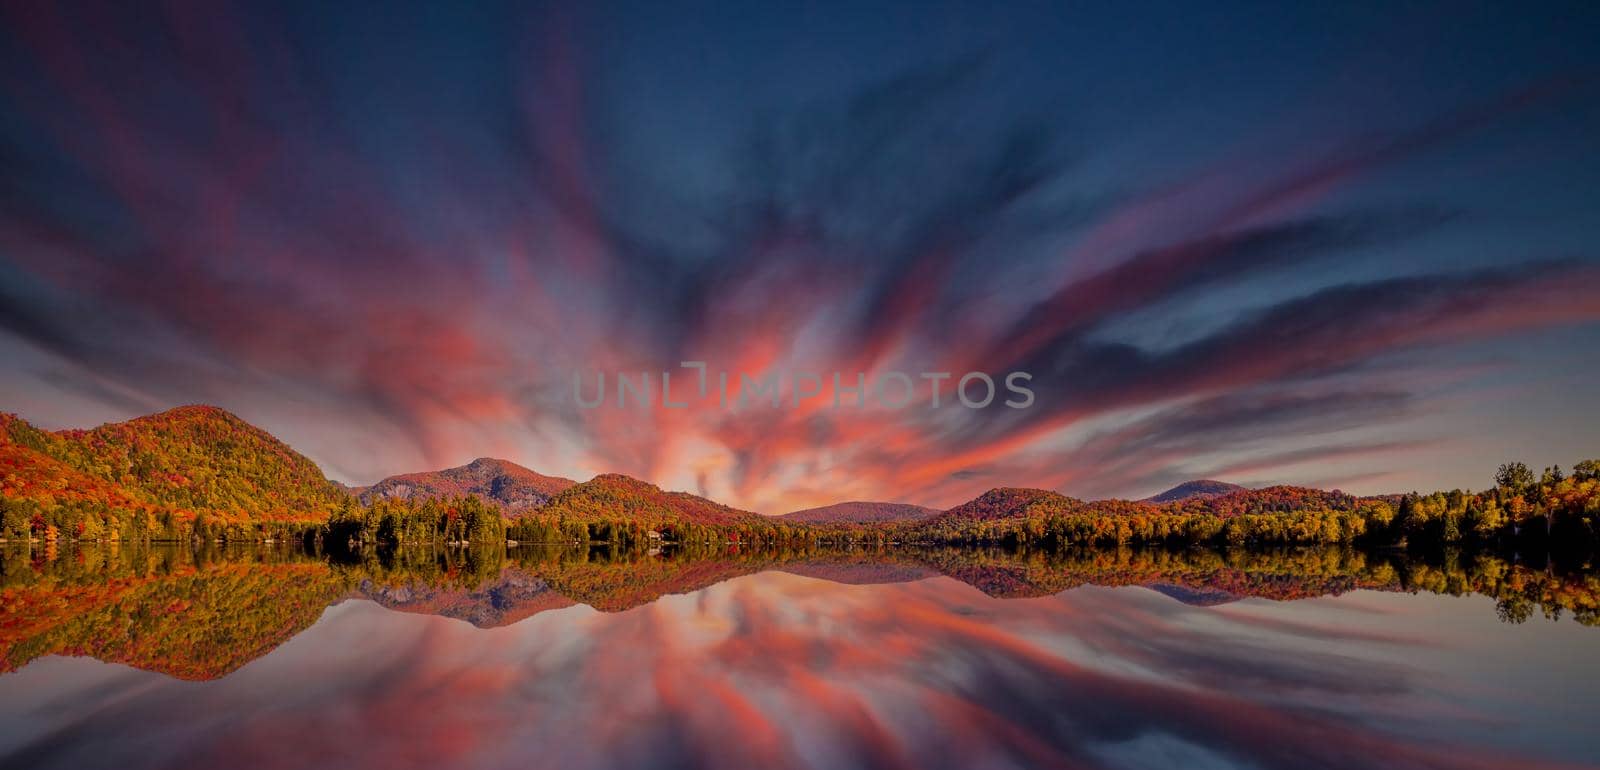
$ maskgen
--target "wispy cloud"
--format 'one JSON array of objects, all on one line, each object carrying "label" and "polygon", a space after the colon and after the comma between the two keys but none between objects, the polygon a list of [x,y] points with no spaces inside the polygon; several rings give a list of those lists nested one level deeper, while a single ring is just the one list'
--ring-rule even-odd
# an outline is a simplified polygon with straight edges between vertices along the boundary
[{"label": "wispy cloud", "polygon": [[[1,93],[0,330],[57,365],[6,369],[7,388],[99,404],[119,415],[170,402],[217,401],[281,434],[354,481],[499,452],[566,476],[617,470],[775,512],[850,496],[949,504],[995,483],[1067,485],[1106,494],[1136,494],[1194,467],[1267,474],[1307,452],[1288,435],[1430,417],[1414,407],[1426,373],[1410,357],[1559,328],[1596,329],[1593,256],[1554,262],[1513,238],[1475,246],[1472,269],[1450,266],[1465,229],[1496,202],[1437,200],[1382,186],[1426,158],[1573,101],[1587,83],[1548,76],[1416,118],[1313,131],[1298,157],[1201,157],[1166,175],[1147,170],[1107,185],[1102,162],[1125,147],[1005,88],[1006,54],[992,45],[916,52],[918,64],[868,82],[837,80],[763,110],[718,105],[732,142],[680,150],[693,158],[664,165],[645,125],[626,122],[636,101],[604,59],[585,51],[593,17],[541,15],[501,24],[470,16],[436,37],[400,24],[354,38],[306,32],[293,17],[217,5],[133,18],[112,6],[82,11],[105,24],[80,24],[58,7],[11,8]],[[710,406],[651,413],[577,409],[568,389],[573,372],[662,371],[689,359],[737,371],[1031,371],[1039,401],[1028,411],[831,411],[832,385],[800,410],[734,413]],[[1215,322],[1158,340],[1130,338],[1120,324],[1151,317],[1182,325],[1184,304],[1204,308]],[[1348,440],[1327,452],[1427,453],[1432,439]],[[1229,291],[1244,281],[1254,292],[1248,307]]]}]

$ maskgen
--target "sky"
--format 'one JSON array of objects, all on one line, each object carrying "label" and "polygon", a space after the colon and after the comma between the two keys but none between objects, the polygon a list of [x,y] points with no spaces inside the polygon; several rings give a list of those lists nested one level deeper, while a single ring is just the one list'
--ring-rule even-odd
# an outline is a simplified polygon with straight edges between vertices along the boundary
[{"label": "sky", "polygon": [[[1366,493],[1487,486],[1497,463],[1517,458],[1537,467],[1600,456],[1600,216],[1600,8],[1592,4],[1342,3],[1329,8],[1125,3],[1112,8],[990,3],[558,4],[173,3],[146,10],[115,3],[3,3],[0,43],[0,407],[48,428],[85,427],[190,403],[216,404],[273,433],[349,484],[493,456],[575,479],[616,471],[768,514],[855,498],[951,506],[995,486],[1047,487],[1085,498],[1146,496],[1187,478],[1306,484]],[[685,360],[731,376],[730,404],[691,392],[685,409],[582,405],[598,378],[672,373],[675,400],[696,379]],[[999,395],[981,410],[933,397],[923,373],[990,374]],[[833,404],[832,373],[874,384],[912,381],[910,403]],[[740,377],[777,374],[783,406],[738,401]],[[1004,376],[1026,371],[1032,403],[1008,408]],[[819,373],[817,394],[794,373]]]}]

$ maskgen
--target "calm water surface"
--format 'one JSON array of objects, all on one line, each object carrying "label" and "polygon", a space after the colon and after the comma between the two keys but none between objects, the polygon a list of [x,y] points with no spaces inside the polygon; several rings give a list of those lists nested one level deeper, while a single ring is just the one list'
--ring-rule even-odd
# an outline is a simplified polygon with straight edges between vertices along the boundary
[{"label": "calm water surface", "polygon": [[1488,596],[1362,589],[1292,600],[1267,599],[1216,586],[1263,582],[1179,564],[1200,579],[1090,581],[1059,591],[1016,590],[1007,577],[856,558],[729,569],[726,563],[661,565],[636,559],[625,575],[567,567],[558,573],[498,564],[485,579],[420,580],[292,563],[173,563],[125,578],[18,578],[14,561],[3,621],[12,672],[0,675],[0,766],[23,768],[312,767],[785,768],[1481,768],[1600,767],[1600,629],[1534,612],[1525,623],[1505,623],[1506,604]]}]

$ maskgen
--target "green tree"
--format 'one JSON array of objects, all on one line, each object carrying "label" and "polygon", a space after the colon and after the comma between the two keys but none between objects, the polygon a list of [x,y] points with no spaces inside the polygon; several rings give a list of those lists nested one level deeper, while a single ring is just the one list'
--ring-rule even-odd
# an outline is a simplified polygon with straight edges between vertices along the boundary
[{"label": "green tree", "polygon": [[1534,473],[1522,462],[1512,462],[1500,465],[1495,477],[1497,486],[1507,490],[1513,494],[1521,494],[1535,485]]},{"label": "green tree", "polygon": [[1590,459],[1575,464],[1573,468],[1573,478],[1577,481],[1589,481],[1600,480],[1600,460]]}]

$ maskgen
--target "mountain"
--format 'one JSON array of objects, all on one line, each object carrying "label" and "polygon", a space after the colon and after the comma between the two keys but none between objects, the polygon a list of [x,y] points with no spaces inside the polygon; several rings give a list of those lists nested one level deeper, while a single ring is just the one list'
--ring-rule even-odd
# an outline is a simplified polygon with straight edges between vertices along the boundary
[{"label": "mountain", "polygon": [[1205,587],[1197,587],[1168,583],[1149,583],[1145,587],[1191,606],[1204,607],[1211,607],[1239,601],[1242,597],[1224,590]]},{"label": "mountain", "polygon": [[1297,511],[1354,511],[1361,499],[1340,491],[1288,486],[1278,486],[1255,489],[1213,481],[1195,481],[1186,483],[1154,497],[1138,501],[1112,499],[1087,502],[1047,490],[1023,488],[1001,488],[993,489],[968,502],[926,519],[924,523],[934,527],[966,521],[991,521],[1066,514],[1080,514],[1105,517],[1198,514],[1228,518],[1247,514],[1286,513]]},{"label": "mountain", "polygon": [[901,521],[919,521],[939,514],[940,510],[910,504],[896,503],[852,501],[791,512],[777,517],[781,521],[797,523],[871,523]]},{"label": "mountain", "polygon": [[788,573],[848,585],[874,585],[912,582],[935,576],[940,573],[923,565],[898,561],[883,553],[816,558],[793,562],[787,562],[773,568]]},{"label": "mountain", "polygon": [[6,575],[10,582],[0,592],[0,606],[5,606],[5,622],[0,624],[0,675],[47,655],[86,656],[188,680],[213,680],[261,657],[314,624],[328,606],[342,599],[349,590],[343,573],[322,562],[268,563],[260,560],[275,552],[215,553],[198,560],[184,548],[155,558],[141,548],[99,550],[105,560],[89,570],[76,558],[38,560],[35,567]]},{"label": "mountain", "polygon": [[1160,504],[1195,498],[1203,498],[1207,499],[1235,492],[1243,491],[1248,489],[1240,485],[1219,481],[1202,479],[1187,481],[1151,497],[1147,498],[1143,501]]},{"label": "mountain", "polygon": [[656,530],[681,525],[737,526],[744,525],[770,527],[773,520],[762,515],[729,507],[688,493],[664,491],[652,484],[620,474],[603,474],[588,481],[573,485],[551,498],[539,513],[559,516],[563,521],[580,523],[621,520],[631,521]]},{"label": "mountain", "polygon": [[0,539],[24,537],[35,515],[58,508],[131,510],[143,508],[147,505],[112,480],[80,470],[61,458],[70,455],[63,439],[55,434],[43,431],[12,415],[0,413],[0,512],[3,516]]},{"label": "mountain", "polygon": [[544,611],[574,606],[574,601],[553,591],[545,581],[516,568],[506,568],[495,578],[474,588],[446,584],[442,585],[419,579],[400,583],[380,583],[369,578],[361,581],[354,594],[392,610],[454,618],[482,628],[507,626]]},{"label": "mountain", "polygon": [[[206,515],[211,524],[244,528],[264,523],[321,523],[346,496],[314,463],[268,433],[217,407],[187,406],[87,430],[43,431],[12,415],[0,415],[0,507],[5,513],[4,536],[18,536],[20,528],[53,527],[70,535],[89,538],[119,534],[130,525],[129,535]],[[156,522],[137,513],[154,514]]]},{"label": "mountain", "polygon": [[438,471],[413,473],[389,477],[356,492],[362,503],[368,504],[377,499],[424,499],[473,495],[498,506],[510,514],[543,506],[553,497],[577,483],[570,479],[546,476],[506,460],[490,458],[479,458],[466,465]]},{"label": "mountain", "polygon": [[1257,489],[1243,488],[1220,495],[1186,498],[1160,505],[1163,510],[1174,513],[1203,513],[1227,518],[1241,515],[1283,513],[1298,511],[1353,511],[1361,504],[1361,499],[1338,490],[1327,490],[1286,485],[1279,485]]},{"label": "mountain", "polygon": [[1036,514],[1065,513],[1080,510],[1086,505],[1082,501],[1048,490],[1024,488],[995,488],[968,502],[932,517],[927,521],[976,520],[995,520]]}]

